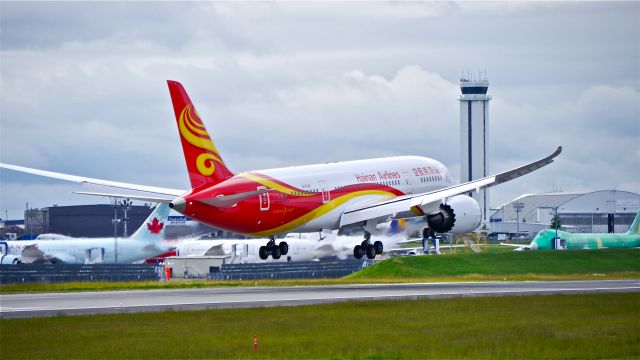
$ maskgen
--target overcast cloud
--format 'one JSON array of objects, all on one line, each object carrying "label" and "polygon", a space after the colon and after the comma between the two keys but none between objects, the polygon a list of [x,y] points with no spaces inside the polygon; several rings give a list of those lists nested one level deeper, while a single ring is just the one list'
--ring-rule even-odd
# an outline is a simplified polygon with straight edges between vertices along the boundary
[{"label": "overcast cloud", "polygon": [[[122,3],[0,2],[0,160],[4,162],[86,176],[167,187],[188,188],[188,181],[165,79],[182,81],[227,163],[234,171],[394,155],[422,155],[440,160],[459,175],[459,78],[463,70],[486,71],[490,81],[492,171],[499,172],[545,156],[561,144],[565,150],[553,165],[521,179],[491,189],[492,207],[526,193],[569,191],[616,189],[640,192],[640,4],[636,2],[614,3],[389,2],[309,3],[177,3]],[[27,201],[30,207],[106,202],[69,193],[78,186],[2,170],[0,174],[0,217],[21,218]]]}]

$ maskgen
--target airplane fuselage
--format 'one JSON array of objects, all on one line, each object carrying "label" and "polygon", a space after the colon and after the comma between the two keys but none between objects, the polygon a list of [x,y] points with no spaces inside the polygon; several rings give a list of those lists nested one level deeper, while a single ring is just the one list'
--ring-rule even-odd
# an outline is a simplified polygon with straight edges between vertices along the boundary
[{"label": "airplane fuselage", "polygon": [[[76,238],[65,240],[43,240],[21,241],[6,241],[9,250],[8,254],[17,256],[22,254],[23,250],[30,245],[37,245],[37,248],[49,257],[55,257],[66,263],[77,264],[83,264],[101,259],[100,263],[116,263],[116,242],[114,238]],[[130,263],[146,259],[154,256],[163,251],[168,251],[170,247],[159,243],[152,243],[145,241],[126,238],[118,238],[117,245],[117,263]]]},{"label": "airplane fuselage", "polygon": [[640,247],[640,234],[618,233],[573,233],[562,231],[557,231],[557,237],[564,241],[563,243],[555,242],[556,234],[555,230],[542,230],[533,240],[530,247],[535,247],[536,250],[548,250],[561,248],[560,243],[568,250],[577,249],[590,249],[613,248],[633,248]]},{"label": "airplane fuselage", "polygon": [[[212,226],[230,231],[259,237],[291,232],[315,232],[324,229],[338,229],[341,215],[349,206],[407,194],[420,193],[439,189],[452,185],[453,181],[447,168],[438,161],[426,157],[404,156],[364,160],[261,170],[237,174],[229,179],[213,186],[194,189],[184,197],[185,207],[175,209],[188,216]],[[270,191],[238,202],[228,207],[211,206],[199,200],[255,191],[268,188]]]},{"label": "airplane fuselage", "polygon": [[[176,245],[177,256],[203,256],[214,247],[219,246],[224,253],[233,257],[239,257],[241,262],[263,262],[258,253],[259,248],[263,243],[253,240],[186,240],[181,242]],[[309,261],[320,258],[333,255],[330,251],[317,250],[319,244],[318,240],[305,239],[285,238],[289,246],[288,254],[275,261]],[[243,252],[246,246],[246,253]],[[233,245],[235,245],[235,255],[234,250]]]}]

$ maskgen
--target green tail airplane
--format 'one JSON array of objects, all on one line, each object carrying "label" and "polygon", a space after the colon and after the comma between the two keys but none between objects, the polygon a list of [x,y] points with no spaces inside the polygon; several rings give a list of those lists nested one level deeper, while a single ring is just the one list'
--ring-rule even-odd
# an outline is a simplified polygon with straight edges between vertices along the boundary
[{"label": "green tail airplane", "polygon": [[629,231],[625,233],[572,233],[564,231],[549,229],[541,230],[535,237],[529,245],[524,245],[504,244],[502,245],[514,246],[519,250],[556,250],[589,249],[616,248],[636,248],[640,247],[640,211],[638,211],[633,222],[630,227]]}]

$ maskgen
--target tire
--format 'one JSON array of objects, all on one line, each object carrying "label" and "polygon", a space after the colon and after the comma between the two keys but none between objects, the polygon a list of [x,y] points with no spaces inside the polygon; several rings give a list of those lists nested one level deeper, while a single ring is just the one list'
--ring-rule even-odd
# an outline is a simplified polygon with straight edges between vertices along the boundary
[{"label": "tire", "polygon": [[375,250],[375,254],[382,254],[382,253],[384,249],[383,243],[380,241],[375,241],[373,245],[373,246]]},{"label": "tire", "polygon": [[361,245],[357,245],[354,247],[353,256],[357,259],[361,259],[364,255],[364,251]]},{"label": "tire", "polygon": [[281,257],[281,251],[279,246],[274,246],[272,249],[271,254],[272,258],[277,260],[278,259]]},{"label": "tire", "polygon": [[376,251],[374,247],[375,246],[368,245],[370,246],[366,247],[365,251],[368,259],[374,259],[376,255]]},{"label": "tire", "polygon": [[265,260],[267,259],[269,255],[266,246],[261,246],[259,249],[259,255],[260,259]]},{"label": "tire", "polygon": [[289,247],[287,243],[287,242],[282,241],[284,242],[280,242],[278,246],[280,250],[282,256],[289,254],[288,253],[288,251]]}]

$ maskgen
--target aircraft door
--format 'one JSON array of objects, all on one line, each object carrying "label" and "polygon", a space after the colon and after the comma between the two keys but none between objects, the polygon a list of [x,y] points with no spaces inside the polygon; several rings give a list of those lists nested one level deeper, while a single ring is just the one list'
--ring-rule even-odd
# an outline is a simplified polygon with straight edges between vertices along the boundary
[{"label": "aircraft door", "polygon": [[85,250],[85,257],[84,262],[85,264],[89,264],[102,263],[104,259],[105,249],[101,247],[96,247],[98,248],[90,248]]},{"label": "aircraft door", "polygon": [[405,190],[404,192],[407,194],[412,194],[413,192],[413,186],[412,177],[410,173],[405,171],[402,172],[402,177],[401,181],[404,186]]},{"label": "aircraft door", "polygon": [[566,240],[558,237],[554,237],[556,238],[553,238],[553,248],[556,250],[566,250]]},{"label": "aircraft door", "polygon": [[[268,211],[270,207],[270,203],[269,192],[265,192],[258,195],[259,196],[260,210],[263,211]],[[256,188],[258,189],[256,190],[265,190],[268,188],[264,186],[260,186]]]},{"label": "aircraft door", "polygon": [[331,200],[331,196],[330,191],[326,187],[325,181],[321,181],[319,182],[319,186],[322,196],[322,202],[325,203],[329,202]]}]

